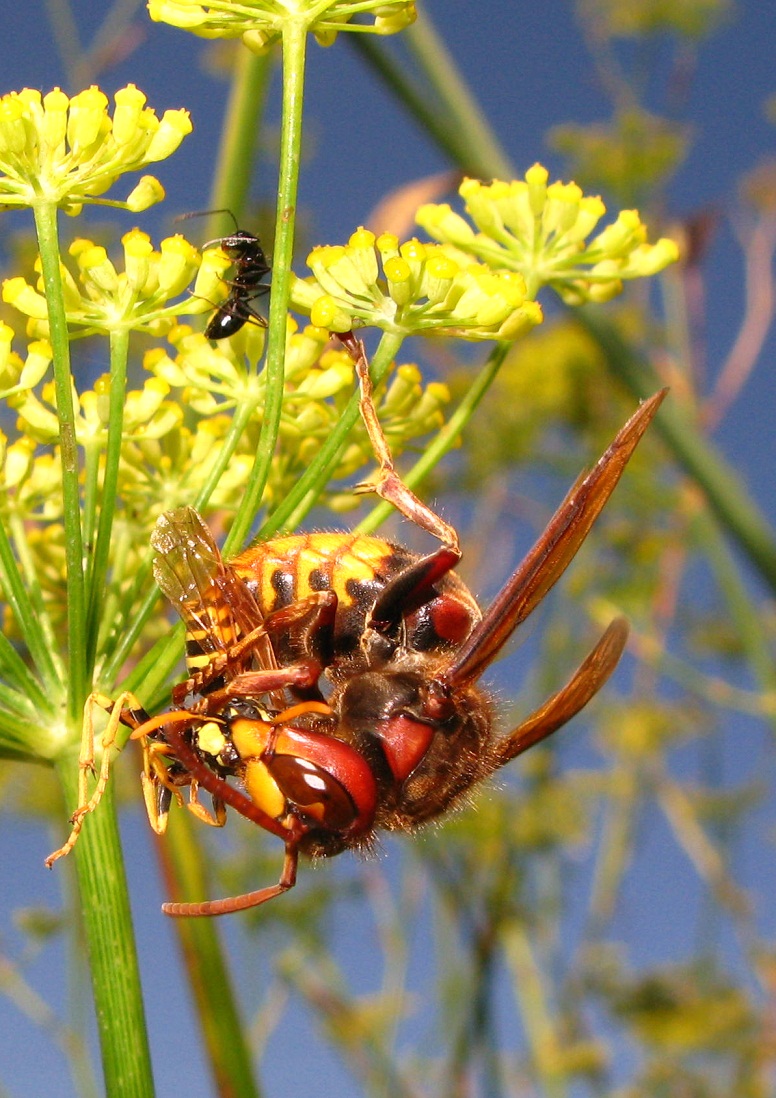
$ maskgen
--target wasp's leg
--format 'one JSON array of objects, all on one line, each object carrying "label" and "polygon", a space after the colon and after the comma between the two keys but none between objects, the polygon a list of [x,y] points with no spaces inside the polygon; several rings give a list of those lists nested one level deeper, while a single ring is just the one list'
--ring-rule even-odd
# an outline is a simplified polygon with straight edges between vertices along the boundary
[{"label": "wasp's leg", "polygon": [[[198,801],[198,783],[185,770],[176,775],[167,764],[168,759],[175,762],[174,753],[167,743],[150,740],[147,735],[141,735],[143,758],[143,770],[141,774],[141,782],[145,807],[149,822],[155,833],[161,835],[166,831],[170,805],[174,796],[180,806],[188,808],[197,819],[212,826],[224,826],[226,819],[225,804],[218,798],[213,796],[214,810],[212,814]],[[185,801],[180,788],[189,785],[189,801]]]},{"label": "wasp's leg", "polygon": [[421,501],[401,479],[395,469],[391,452],[378,418],[373,397],[373,387],[363,343],[351,331],[338,336],[353,360],[358,378],[361,392],[360,411],[371,443],[380,467],[375,478],[358,486],[356,491],[373,492],[392,504],[405,517],[431,534],[460,559],[460,546],[457,532],[427,505]]},{"label": "wasp's leg", "polygon": [[201,787],[207,789],[215,799],[221,801],[266,830],[287,842],[295,835],[300,838],[301,823],[295,827],[277,820],[271,816],[255,803],[244,793],[232,786],[222,777],[209,768],[200,755],[183,737],[178,727],[173,723],[166,727],[165,734],[174,757],[187,771],[189,781],[194,780]]},{"label": "wasp's leg", "polygon": [[[204,669],[173,689],[173,703],[180,706],[190,693],[203,693],[211,683],[229,671],[227,686],[209,693],[202,705],[202,712],[217,712],[228,698],[241,695],[252,695],[289,687],[312,688],[333,658],[333,630],[338,601],[333,591],[320,591],[273,612],[263,623],[223,653],[212,656]],[[294,666],[286,671],[276,669],[271,637],[286,634],[287,647],[295,654],[281,662]],[[272,662],[257,648],[263,641],[269,646]],[[259,671],[248,670],[250,660],[259,657]],[[241,689],[239,684],[246,675],[250,688]],[[262,681],[269,684],[259,691],[258,686]]]},{"label": "wasp's leg", "polygon": [[459,563],[460,555],[449,547],[443,546],[435,552],[408,565],[395,575],[385,586],[375,602],[368,620],[368,625],[380,633],[388,633],[399,625],[407,615],[437,595],[435,585]]},{"label": "wasp's leg", "polygon": [[237,698],[258,698],[275,692],[288,690],[306,692],[315,688],[324,668],[317,659],[301,659],[290,666],[276,669],[249,671],[236,675],[221,689],[211,692],[203,699],[201,713],[217,713],[228,702]]},{"label": "wasp's leg", "polygon": [[200,821],[210,826],[219,827],[225,826],[226,820],[226,805],[218,796],[212,796],[213,806],[212,812],[199,802],[198,795],[199,785],[194,779],[190,785],[190,799],[186,806],[191,813]]},{"label": "wasp's leg", "polygon": [[172,917],[213,916],[229,914],[258,906],[293,888],[295,884],[298,860],[298,837],[294,836],[287,841],[283,868],[278,883],[244,895],[199,903],[166,903],[162,905],[162,912]]},{"label": "wasp's leg", "polygon": [[[77,807],[71,817],[71,831],[66,842],[45,859],[45,865],[50,869],[55,861],[69,853],[76,844],[86,817],[97,808],[107,787],[112,759],[112,752],[120,724],[133,728],[141,724],[148,716],[132,693],[124,692],[115,702],[100,693],[93,693],[88,697],[85,705],[79,758],[78,797]],[[94,791],[89,796],[88,785],[89,774],[95,774],[94,757],[94,729],[93,712],[95,704],[109,714],[108,722],[102,736],[102,757]]]},{"label": "wasp's leg", "polygon": [[172,753],[166,744],[149,740],[147,736],[141,736],[143,760],[143,770],[141,774],[141,783],[146,812],[150,825],[156,834],[162,835],[166,831],[169,809],[173,795],[181,806],[185,803],[179,789],[171,780],[168,774],[168,768],[162,759],[170,757]]},{"label": "wasp's leg", "polygon": [[319,663],[322,668],[330,665],[334,658],[334,625],[339,602],[337,594],[330,590],[322,590],[297,600],[269,614],[265,622],[266,629],[282,652],[286,649],[292,654],[292,662],[296,662],[296,657],[300,654]]},{"label": "wasp's leg", "polygon": [[267,632],[263,624],[253,629],[249,634],[233,645],[226,652],[213,654],[209,659],[207,665],[186,680],[173,688],[172,697],[173,705],[181,705],[189,694],[205,692],[210,684],[230,671],[230,678],[244,669],[244,663],[254,655],[253,650],[263,642],[268,643]]}]

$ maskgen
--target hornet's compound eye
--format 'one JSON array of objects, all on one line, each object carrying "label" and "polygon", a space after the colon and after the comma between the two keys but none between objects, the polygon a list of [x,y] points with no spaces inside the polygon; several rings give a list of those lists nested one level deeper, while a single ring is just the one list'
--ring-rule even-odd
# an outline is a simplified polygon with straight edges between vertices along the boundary
[{"label": "hornet's compound eye", "polygon": [[345,831],[351,826],[357,815],[353,800],[341,783],[321,767],[301,757],[290,755],[275,755],[267,765],[272,776],[288,800],[300,808],[305,816],[310,816],[327,829],[334,831]]}]

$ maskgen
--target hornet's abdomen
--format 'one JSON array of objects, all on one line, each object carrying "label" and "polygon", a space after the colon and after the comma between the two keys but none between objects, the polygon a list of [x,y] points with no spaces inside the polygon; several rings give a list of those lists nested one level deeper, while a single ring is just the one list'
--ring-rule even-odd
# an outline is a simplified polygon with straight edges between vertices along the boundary
[{"label": "hornet's abdomen", "polygon": [[[230,562],[231,567],[249,588],[264,616],[323,591],[333,592],[337,600],[334,628],[334,650],[338,657],[347,657],[358,649],[376,601],[396,578],[421,559],[418,555],[377,537],[344,533],[312,533],[276,538],[253,546]],[[445,650],[462,642],[482,616],[474,598],[454,572],[449,571],[439,579],[418,605],[403,615],[401,647],[422,652]]]}]

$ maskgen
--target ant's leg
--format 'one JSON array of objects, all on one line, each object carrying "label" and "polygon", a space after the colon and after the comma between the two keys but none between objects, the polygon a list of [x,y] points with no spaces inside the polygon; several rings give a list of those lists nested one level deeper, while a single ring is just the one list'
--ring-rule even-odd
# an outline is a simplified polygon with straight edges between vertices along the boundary
[{"label": "ant's leg", "polygon": [[353,360],[361,391],[360,410],[368,435],[380,467],[375,479],[358,486],[356,491],[373,492],[392,504],[402,515],[434,536],[448,549],[460,558],[459,538],[456,531],[411,491],[403,482],[395,470],[392,455],[377,415],[373,397],[373,387],[363,342],[350,332],[338,336]]},{"label": "ant's leg", "polygon": [[[124,692],[115,703],[102,694],[92,693],[85,703],[79,759],[78,798],[77,806],[70,819],[72,827],[67,841],[45,859],[45,865],[50,869],[55,861],[69,853],[76,844],[86,816],[95,810],[103,797],[109,779],[112,751],[120,723],[135,729],[147,716],[137,700],[130,692]],[[90,798],[88,791],[88,775],[94,773],[94,732],[93,709],[96,704],[110,715],[102,737],[102,757],[96,785]]]}]

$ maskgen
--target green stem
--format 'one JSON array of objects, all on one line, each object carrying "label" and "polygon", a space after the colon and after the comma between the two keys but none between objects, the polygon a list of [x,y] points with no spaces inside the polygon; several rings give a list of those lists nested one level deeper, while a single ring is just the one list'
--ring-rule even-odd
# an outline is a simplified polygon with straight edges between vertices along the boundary
[{"label": "green stem", "polygon": [[[101,688],[112,689],[111,684],[115,683],[132,650],[142,634],[143,630],[155,608],[160,596],[159,590],[152,581],[150,551],[149,555],[138,568],[132,588],[131,596],[126,600],[131,609],[131,620],[124,613],[125,626],[115,637],[115,645],[108,659],[107,652],[99,678]],[[138,608],[135,604],[136,592],[142,590],[146,592]]]},{"label": "green stem", "polygon": [[[159,593],[154,584],[149,587],[151,565],[150,558],[140,568],[126,603],[133,608],[131,622],[121,634],[116,636],[116,646],[104,666],[102,678],[106,684],[114,682],[149,619],[156,609]],[[247,424],[252,416],[259,398],[258,393],[255,398],[242,400],[236,408],[216,461],[210,470],[193,504],[199,511],[204,509],[231,459]],[[148,655],[153,657],[147,666],[158,669],[162,665],[170,672],[180,657],[180,637],[171,635],[158,641]],[[144,681],[139,675],[139,665],[132,674],[132,681],[137,685],[129,689],[135,689]],[[143,589],[147,592],[139,608],[135,608],[136,592]]]},{"label": "green stem", "polygon": [[[44,630],[36,614],[29,592],[22,580],[4,523],[0,522],[0,582],[2,586],[4,599],[11,610],[29,650],[30,655],[46,687],[52,693],[61,688],[61,681],[50,649],[47,644]],[[41,694],[40,698],[44,709],[54,707],[54,702]]]},{"label": "green stem", "polygon": [[303,95],[307,34],[307,24],[289,19],[285,22],[283,37],[283,93],[279,176],[267,355],[265,368],[266,396],[262,431],[253,468],[247,482],[245,493],[225,545],[226,553],[244,544],[260,506],[269,474],[279,432],[284,386],[284,363],[287,333],[287,312],[289,300],[295,229],[299,170],[301,155]]},{"label": "green stem", "polygon": [[65,678],[64,668],[55,627],[49,614],[36,561],[30,547],[28,536],[31,530],[20,511],[16,510],[7,515],[7,532],[11,540],[21,573],[25,595],[32,609],[35,629],[40,633],[40,639],[37,643],[37,649],[44,659],[47,666],[49,662],[54,669],[56,686],[61,686]]},{"label": "green stem", "polygon": [[169,680],[175,668],[183,659],[184,631],[183,623],[179,622],[149,650],[128,675],[122,685],[133,692],[141,691],[141,699],[146,707],[154,711],[165,693],[169,699]]},{"label": "green stem", "polygon": [[[478,405],[494,380],[511,345],[507,344],[498,344],[489,357],[483,368],[478,372],[473,382],[455,412],[426,448],[423,455],[402,478],[410,488],[415,489],[455,445],[457,438],[471,418]],[[394,510],[393,505],[381,501],[356,528],[361,533],[371,533],[390,517]]]},{"label": "green stem", "polygon": [[60,427],[60,442],[67,579],[67,633],[69,666],[68,685],[68,713],[74,724],[79,726],[87,693],[87,634],[78,456],[68,333],[59,258],[57,207],[51,203],[40,203],[34,210],[48,313],[49,335],[53,353],[54,380],[57,410]]},{"label": "green stem", "polygon": [[105,456],[105,466],[100,497],[99,517],[94,551],[90,563],[88,578],[89,597],[88,616],[88,669],[92,670],[97,646],[101,609],[104,599],[111,544],[111,536],[116,503],[123,430],[129,341],[129,330],[124,329],[111,333],[110,344],[111,355],[108,435]]},{"label": "green stem", "polygon": [[[101,1047],[106,1098],[152,1098],[154,1090],[135,944],[113,795],[113,782],[109,784],[99,807],[86,821],[74,853]],[[77,796],[78,762],[74,752],[68,752],[56,761],[57,772],[67,803],[75,803]]]},{"label": "green stem", "polygon": [[[217,162],[217,167],[211,191],[211,208],[220,210],[229,209],[240,222],[247,205],[260,134],[259,121],[262,117],[274,56],[272,52],[258,56],[243,48],[238,52]],[[213,220],[209,227],[209,235],[216,238],[224,224],[221,216],[218,221]]]},{"label": "green stem", "polygon": [[59,742],[46,743],[44,738],[49,732],[48,725],[40,727],[40,711],[30,711],[26,706],[27,700],[8,687],[0,686],[0,732],[2,732],[2,741],[0,745],[0,758],[13,759],[26,763],[35,762],[40,763],[43,758],[55,756],[60,748]]},{"label": "green stem", "polygon": [[205,508],[227,469],[243,434],[254,413],[261,397],[254,377],[254,391],[252,396],[244,398],[236,406],[226,434],[215,461],[197,495],[193,506],[200,511]]},{"label": "green stem", "polygon": [[[735,629],[746,657],[763,691],[770,695],[776,694],[776,670],[770,648],[771,640],[760,606],[756,604],[742,579],[741,572],[716,521],[707,510],[696,515],[694,520],[699,532],[699,538],[727,607],[731,622]],[[773,726],[776,721],[771,716],[770,722]]]},{"label": "green stem", "polygon": [[[229,970],[224,959],[222,942],[218,931],[219,921],[206,918],[176,919],[176,928],[181,948],[218,1094],[239,1096],[243,1098],[260,1098],[261,1089],[255,1077],[250,1049],[246,1037],[246,1027],[236,1000]],[[203,871],[204,861],[203,853],[194,837],[193,830],[196,825],[189,813],[177,812],[172,814],[166,834],[157,845],[170,898],[180,901],[200,900],[209,893],[209,884]]]},{"label": "green stem", "polygon": [[[226,116],[227,120],[218,161],[219,166],[212,189],[212,207],[220,209],[230,209],[238,219],[246,203],[258,136],[257,121],[269,73],[269,60],[243,50],[238,54],[237,71]],[[217,461],[211,470],[195,501],[195,506],[202,510],[214,491],[238,444],[243,431],[255,408],[256,402],[245,401],[237,408]],[[148,593],[138,611],[133,614],[131,627],[123,633],[104,670],[105,682],[114,681],[156,606],[159,594],[154,590]],[[170,672],[179,658],[180,637],[159,641],[152,650],[153,658],[146,666],[158,670],[163,667]],[[138,687],[144,681],[137,668],[131,679]],[[213,220],[210,231],[214,237],[221,229],[220,221]],[[268,381],[279,372],[268,369]],[[248,513],[248,523],[253,521],[254,513]],[[285,322],[283,328],[283,349],[285,337]],[[156,677],[151,691],[158,685]],[[271,415],[278,411],[273,406]],[[150,569],[144,569],[147,578]]]},{"label": "green stem", "polygon": [[[746,492],[740,479],[712,444],[701,434],[693,417],[678,401],[668,399],[655,420],[655,430],[659,432],[683,470],[701,489],[711,509],[729,536],[735,540],[772,591],[776,593],[776,533]],[[650,363],[630,349],[621,338],[612,324],[591,307],[584,307],[575,314],[604,351],[610,371],[641,399],[651,394],[662,385]]]},{"label": "green stem", "polygon": [[521,1014],[537,1075],[541,1083],[541,1093],[550,1098],[565,1098],[568,1092],[566,1072],[552,1061],[561,1060],[562,1045],[554,1027],[541,968],[532,948],[524,925],[513,919],[505,922],[502,927],[502,946],[513,975],[513,988],[521,1009]]},{"label": "green stem", "polygon": [[612,763],[612,771],[618,776],[602,810],[602,818],[589,900],[586,939],[594,941],[603,936],[607,926],[613,916],[625,873],[633,858],[634,835],[643,801],[646,778],[636,765],[616,757]]},{"label": "green stem", "polygon": [[[265,540],[281,529],[296,527],[316,503],[322,490],[329,481],[339,461],[349,435],[358,419],[360,394],[357,389],[352,395],[344,409],[337,424],[306,471],[282,502],[262,525],[259,536]],[[404,337],[393,333],[384,333],[372,361],[370,369],[373,385],[378,385],[387,372],[399,351]]]},{"label": "green stem", "polygon": [[486,177],[491,176],[509,179],[514,172],[486,116],[480,109],[454,59],[437,33],[426,10],[422,17],[406,31],[406,42],[416,61],[431,84],[441,104],[440,121],[456,130],[462,154],[461,167],[474,166],[477,175]]},{"label": "green stem", "polygon": [[[11,740],[16,739],[20,718],[28,726],[34,724],[40,715],[36,698],[31,698],[26,691],[0,681],[0,720],[4,726],[10,724],[12,731]],[[27,681],[23,672],[17,677],[15,673],[19,665],[14,660],[14,656],[19,659],[18,655],[4,636],[0,633],[0,668],[4,676],[25,686]],[[23,735],[18,737],[19,743],[26,744],[29,752],[29,730],[27,726]],[[10,745],[3,743],[2,750]],[[22,661],[21,668],[26,670]]]}]

